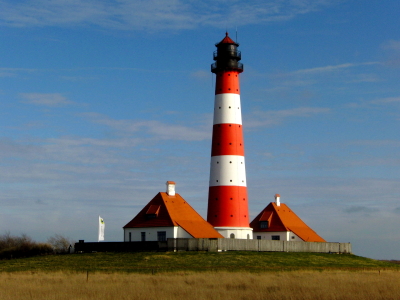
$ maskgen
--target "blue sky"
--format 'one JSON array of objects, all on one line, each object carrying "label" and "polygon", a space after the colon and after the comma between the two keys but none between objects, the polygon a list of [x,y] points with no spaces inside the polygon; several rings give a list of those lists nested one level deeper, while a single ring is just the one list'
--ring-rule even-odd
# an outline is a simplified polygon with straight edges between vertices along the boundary
[{"label": "blue sky", "polygon": [[97,238],[97,219],[100,214],[106,222],[106,241],[122,241],[122,228],[158,191],[164,191],[166,180],[177,181],[177,190],[202,216],[206,217],[214,90],[214,78],[210,70],[215,43],[223,39],[226,29],[240,44],[245,71],[241,75],[241,94],[251,220],[279,193],[282,201],[291,207],[303,220],[328,241],[352,243],[355,254],[380,259],[400,259],[400,150],[399,124],[400,120],[400,35],[398,17],[400,2],[396,0],[377,1],[315,0],[222,1],[42,0],[0,0],[0,233],[25,234],[43,242],[54,233],[94,242]]}]

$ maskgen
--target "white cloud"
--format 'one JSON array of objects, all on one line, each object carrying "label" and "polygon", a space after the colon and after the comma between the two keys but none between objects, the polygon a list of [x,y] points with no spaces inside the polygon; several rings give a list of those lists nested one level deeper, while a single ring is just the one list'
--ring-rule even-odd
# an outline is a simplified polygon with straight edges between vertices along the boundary
[{"label": "white cloud", "polygon": [[204,117],[202,123],[192,125],[192,126],[167,123],[155,120],[143,120],[139,121],[133,120],[116,120],[100,114],[94,113],[81,114],[87,117],[93,122],[105,125],[115,130],[118,136],[130,136],[134,135],[143,139],[160,140],[172,140],[195,141],[202,141],[210,138],[209,128],[211,128],[211,123],[206,121],[211,118]]},{"label": "white cloud", "polygon": [[387,97],[385,98],[381,98],[373,100],[368,101],[354,102],[346,104],[346,107],[353,108],[367,108],[376,107],[373,105],[382,105],[380,106],[387,105],[391,105],[400,103],[400,97]]},{"label": "white cloud", "polygon": [[374,104],[391,104],[400,103],[400,97],[386,97],[388,98],[383,98],[375,100],[370,101],[369,103]]},{"label": "white cloud", "polygon": [[371,213],[376,212],[376,210],[372,208],[364,206],[351,206],[343,209],[344,212],[349,213]]},{"label": "white cloud", "polygon": [[353,80],[351,81],[355,83],[370,82],[378,82],[382,80],[375,74],[355,74]]},{"label": "white cloud", "polygon": [[384,43],[383,43],[381,47],[386,50],[394,50],[399,51],[400,49],[400,40],[390,40],[388,41]]},{"label": "white cloud", "polygon": [[210,72],[208,72],[204,70],[200,70],[196,71],[192,73],[191,74],[192,77],[199,79],[210,79]]},{"label": "white cloud", "polygon": [[315,91],[311,91],[312,95],[317,89],[321,93],[325,93],[328,88],[335,88],[338,92],[344,88],[344,84],[356,84],[368,82],[377,82],[383,80],[375,73],[376,67],[374,66],[382,65],[382,63],[377,61],[368,61],[370,62],[354,63],[347,63],[335,65],[327,65],[318,67],[302,69],[286,72],[278,72],[274,74],[266,74],[273,83],[274,88],[265,89],[265,91],[270,92],[286,93],[290,91],[300,91],[303,93],[305,87],[313,87]]},{"label": "white cloud", "polygon": [[336,0],[280,0],[264,1],[256,0],[245,2],[237,1],[213,1],[209,0],[197,1],[185,1],[181,0],[167,1],[158,0],[140,1],[122,0],[116,1],[72,0],[68,1],[62,0],[24,0],[16,2],[11,0],[2,0],[0,4],[0,25],[21,27],[30,26],[64,26],[89,24],[107,28],[113,28],[123,30],[155,30],[186,29],[201,26],[208,26],[225,27],[229,25],[234,26],[266,22],[287,20],[296,16],[320,10],[327,6],[339,2]]},{"label": "white cloud", "polygon": [[0,77],[13,77],[17,76],[18,73],[23,72],[33,72],[37,70],[33,69],[17,68],[0,68]]},{"label": "white cloud", "polygon": [[49,107],[68,105],[74,103],[71,101],[67,100],[67,98],[58,93],[21,93],[20,96],[24,99],[26,99],[22,102],[26,103],[43,106],[51,106]]},{"label": "white cloud", "polygon": [[291,72],[290,74],[295,75],[313,74],[317,74],[336,71],[338,70],[351,68],[360,66],[371,65],[376,65],[381,63],[379,62],[366,62],[364,63],[348,63],[337,65],[330,65],[322,67],[311,68],[307,69],[303,69]]},{"label": "white cloud", "polygon": [[303,118],[321,114],[325,114],[330,112],[330,108],[308,107],[298,107],[300,108],[286,109],[288,110],[266,111],[256,111],[248,116],[244,116],[245,128],[252,128],[270,126],[276,125],[285,122],[290,118],[296,118],[301,117]]}]

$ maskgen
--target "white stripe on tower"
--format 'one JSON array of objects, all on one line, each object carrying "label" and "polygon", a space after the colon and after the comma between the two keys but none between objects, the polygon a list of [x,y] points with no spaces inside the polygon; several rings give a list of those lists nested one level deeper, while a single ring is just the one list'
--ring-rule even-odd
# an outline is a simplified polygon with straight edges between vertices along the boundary
[{"label": "white stripe on tower", "polygon": [[229,38],[227,33],[225,38],[215,46],[219,49],[213,54],[216,61],[212,66],[212,72],[216,74],[216,84],[214,108],[214,115],[210,174],[208,208],[207,220],[225,237],[246,238],[252,238],[252,230],[249,226],[248,204],[247,193],[243,135],[240,99],[239,75],[243,70],[243,65],[238,62],[241,58],[240,53],[237,49],[238,44]]}]

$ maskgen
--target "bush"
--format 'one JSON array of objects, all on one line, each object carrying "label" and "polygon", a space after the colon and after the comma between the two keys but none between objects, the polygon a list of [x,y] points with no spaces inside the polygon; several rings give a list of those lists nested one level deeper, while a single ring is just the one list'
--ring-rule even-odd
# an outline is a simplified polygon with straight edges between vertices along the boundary
[{"label": "bush", "polygon": [[53,247],[47,243],[40,243],[34,242],[31,238],[24,234],[20,237],[16,236],[13,236],[9,233],[0,236],[0,259],[6,259],[26,257],[41,255],[46,255],[54,253]]},{"label": "bush", "polygon": [[47,239],[48,244],[52,245],[53,248],[55,252],[61,254],[66,253],[70,253],[70,246],[74,245],[75,243],[76,242],[67,237],[62,236],[64,235],[55,234],[55,235]]}]

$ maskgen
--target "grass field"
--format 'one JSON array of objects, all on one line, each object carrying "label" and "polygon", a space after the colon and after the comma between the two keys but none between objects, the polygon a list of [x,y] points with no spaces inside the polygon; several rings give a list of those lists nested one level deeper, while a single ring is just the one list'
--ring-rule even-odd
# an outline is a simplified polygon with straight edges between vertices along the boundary
[{"label": "grass field", "polygon": [[361,271],[357,272],[341,271],[304,271],[255,273],[241,272],[180,272],[164,274],[160,273],[155,275],[131,273],[90,273],[88,278],[86,273],[40,272],[24,272],[0,273],[0,300],[22,300],[29,299],[52,300],[87,300],[91,299],[114,300],[123,300],[127,299],[142,300],[156,299],[167,300],[183,299],[210,300],[237,300],[246,299],[257,300],[272,299],[276,300],[285,299],[300,299],[305,300],[328,299],[353,299],[357,300],[400,299],[400,271]]},{"label": "grass field", "polygon": [[169,252],[165,253],[99,253],[44,256],[0,261],[0,300],[38,299],[42,300],[87,299],[133,299],[137,300],[152,299],[208,299],[250,299],[254,300],[275,299],[400,299],[400,265],[351,255],[321,254],[305,253],[239,252],[208,253],[204,252]]},{"label": "grass field", "polygon": [[400,269],[400,265],[389,263],[352,255],[305,253],[263,252],[227,252],[213,253],[192,251],[194,252],[159,252],[145,253],[141,252],[131,253],[96,253],[42,256],[28,258],[0,261],[0,272],[33,271],[58,271],[81,272],[87,271],[92,272],[136,272],[143,273],[189,271],[238,271],[257,272],[287,270],[349,270]]}]

